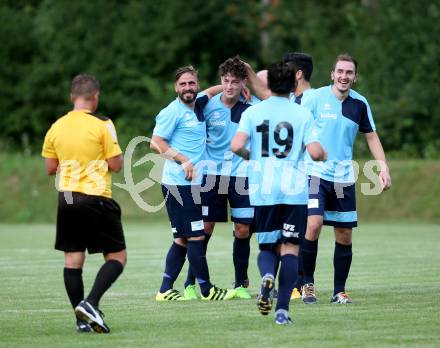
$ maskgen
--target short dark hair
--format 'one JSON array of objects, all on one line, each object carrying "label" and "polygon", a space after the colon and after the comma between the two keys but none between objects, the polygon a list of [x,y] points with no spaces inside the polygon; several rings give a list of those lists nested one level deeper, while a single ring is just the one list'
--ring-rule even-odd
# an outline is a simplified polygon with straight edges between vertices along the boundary
[{"label": "short dark hair", "polygon": [[92,96],[97,93],[100,89],[99,83],[95,76],[87,74],[79,74],[73,78],[71,88],[71,95],[74,97],[82,97],[86,99],[91,99]]},{"label": "short dark hair", "polygon": [[186,66],[180,67],[176,70],[175,75],[175,82],[177,82],[183,74],[188,73],[192,74],[193,75],[197,78],[198,78],[198,72],[192,65],[188,65]]},{"label": "short dark hair", "polygon": [[245,64],[241,61],[239,56],[237,54],[236,56],[229,58],[225,61],[219,66],[219,72],[220,76],[224,76],[228,74],[228,73],[240,79],[246,79],[247,77],[247,72]]},{"label": "short dark hair", "polygon": [[357,74],[358,67],[358,63],[356,59],[348,54],[346,53],[345,53],[337,56],[333,67],[332,71],[334,71],[337,63],[340,61],[345,61],[352,62],[355,66],[355,74]]},{"label": "short dark hair", "polygon": [[289,62],[293,63],[296,69],[297,70],[301,70],[303,73],[306,81],[310,81],[313,70],[313,61],[312,56],[306,53],[300,52],[288,52],[283,55],[283,61],[287,63]]},{"label": "short dark hair", "polygon": [[277,94],[288,94],[293,91],[296,86],[296,82],[295,75],[296,71],[294,67],[287,63],[283,62],[279,62],[274,64],[269,67],[268,72],[268,83],[269,89],[273,92]]}]

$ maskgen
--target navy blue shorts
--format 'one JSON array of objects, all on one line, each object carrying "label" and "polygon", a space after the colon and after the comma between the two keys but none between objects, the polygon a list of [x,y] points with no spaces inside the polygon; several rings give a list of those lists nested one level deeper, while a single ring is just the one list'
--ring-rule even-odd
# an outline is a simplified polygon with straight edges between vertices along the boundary
[{"label": "navy blue shorts", "polygon": [[184,238],[204,236],[204,226],[202,216],[202,209],[201,204],[197,202],[196,196],[200,194],[200,186],[194,185],[181,185],[176,186],[172,185],[162,185],[162,190],[163,194],[166,199],[166,206],[174,238]]},{"label": "navy blue shorts", "polygon": [[267,206],[255,206],[254,231],[261,250],[271,249],[280,243],[289,243],[299,245],[302,237],[305,233],[307,224],[307,205],[297,205],[277,204],[279,205]]},{"label": "navy blue shorts", "polygon": [[336,227],[352,228],[357,226],[357,217],[355,191],[355,184],[339,183],[328,181],[318,177],[312,176],[309,180],[309,190],[308,215],[319,215],[323,216],[324,224]]},{"label": "navy blue shorts", "polygon": [[204,175],[202,182],[202,192],[201,196],[202,202],[202,212],[204,221],[215,222],[228,222],[228,200],[231,210],[231,220],[236,223],[251,224],[254,216],[254,209],[250,204],[248,192],[248,177],[241,177],[213,175]]}]

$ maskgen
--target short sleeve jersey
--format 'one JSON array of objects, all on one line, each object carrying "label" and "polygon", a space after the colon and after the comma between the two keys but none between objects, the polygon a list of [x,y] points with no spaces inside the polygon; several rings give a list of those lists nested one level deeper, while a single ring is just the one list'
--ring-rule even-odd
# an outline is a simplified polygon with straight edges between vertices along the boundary
[{"label": "short sleeve jersey", "polygon": [[[187,157],[195,165],[204,159],[206,142],[206,127],[203,110],[209,100],[206,95],[200,94],[196,100],[194,110],[191,109],[178,98],[173,101],[156,116],[156,124],[152,134],[162,138],[167,141],[170,146]],[[201,176],[199,175],[192,181],[186,180],[182,166],[175,161],[167,159],[164,166],[162,178],[162,183],[168,185],[196,185],[201,184]]]},{"label": "short sleeve jersey", "polygon": [[307,204],[308,196],[307,176],[304,162],[305,146],[316,140],[312,136],[313,117],[307,109],[295,103],[290,102],[288,98],[272,96],[271,97],[254,106],[248,108],[243,114],[237,132],[242,132],[248,135],[250,147],[249,176],[249,192],[251,205],[259,206],[279,204]]},{"label": "short sleeve jersey", "polygon": [[315,90],[316,89],[311,88],[304,91],[299,96],[295,96],[295,94],[293,93],[291,93],[290,98],[290,100],[300,105],[307,105],[307,103],[309,99],[313,94]]},{"label": "short sleeve jersey", "polygon": [[308,162],[308,170],[310,175],[316,176],[332,182],[349,183],[354,182],[354,176],[352,164],[353,150],[354,142],[358,131],[365,133],[372,132],[376,130],[370,107],[366,99],[361,95],[353,90],[350,90],[347,98],[343,101],[338,100],[329,85],[315,90],[312,96],[303,105],[311,111],[315,120],[315,124],[313,130],[314,135],[318,137],[319,141],[328,154],[328,159],[324,162]]},{"label": "short sleeve jersey", "polygon": [[50,128],[45,137],[42,152],[42,157],[58,159],[60,169],[58,187],[58,191],[71,191],[111,198],[112,194],[111,187],[111,177],[106,160],[121,154],[122,152],[118,143],[115,127],[109,118],[95,115],[85,110],[74,110],[57,120]]},{"label": "short sleeve jersey", "polygon": [[221,100],[222,94],[218,94],[212,98],[207,104],[204,110],[207,132],[206,157],[207,162],[206,169],[206,173],[210,175],[244,176],[248,173],[236,173],[243,160],[242,158],[232,153],[230,146],[231,141],[237,130],[242,114],[250,105],[239,100],[232,108],[225,106]]}]

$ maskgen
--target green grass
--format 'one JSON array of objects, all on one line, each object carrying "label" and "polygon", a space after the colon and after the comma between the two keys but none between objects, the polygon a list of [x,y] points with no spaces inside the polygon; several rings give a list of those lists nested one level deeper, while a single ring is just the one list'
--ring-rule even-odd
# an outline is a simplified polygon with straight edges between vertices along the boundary
[{"label": "green grass", "polygon": [[[73,315],[64,290],[62,275],[63,254],[53,250],[54,225],[0,225],[0,347],[245,347],[440,347],[439,289],[440,281],[440,229],[438,225],[363,225],[355,230],[353,263],[348,288],[354,303],[348,306],[331,305],[333,234],[330,229],[324,229],[320,242],[316,278],[319,302],[317,306],[305,306],[297,300],[292,302],[291,313],[296,325],[289,327],[279,327],[274,324],[272,315],[264,317],[257,312],[254,300],[235,300],[223,303],[188,302],[184,303],[156,303],[153,298],[160,284],[165,254],[171,242],[171,234],[167,224],[151,223],[125,226],[129,258],[125,272],[100,302],[112,331],[111,335],[75,334]],[[229,286],[233,279],[231,252],[232,239],[229,224],[219,224],[208,250],[208,258],[213,281],[220,286]],[[101,263],[101,257],[93,255],[87,258],[84,274],[86,291],[90,288],[96,271]],[[256,247],[253,239],[250,267],[251,291],[255,296],[258,290],[259,278],[256,266]],[[175,286],[181,289],[184,280],[185,268]]]}]

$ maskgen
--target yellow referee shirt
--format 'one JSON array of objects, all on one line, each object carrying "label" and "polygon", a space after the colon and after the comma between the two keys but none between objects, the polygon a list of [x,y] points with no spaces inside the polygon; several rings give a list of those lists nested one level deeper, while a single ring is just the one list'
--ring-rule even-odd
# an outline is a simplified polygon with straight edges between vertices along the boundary
[{"label": "yellow referee shirt", "polygon": [[58,191],[71,191],[111,198],[111,177],[106,160],[121,154],[122,152],[118,143],[115,127],[110,119],[93,115],[87,110],[74,110],[57,120],[51,127],[45,137],[42,153],[42,157],[58,159],[59,163],[59,170],[57,184]]}]

